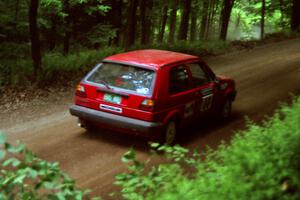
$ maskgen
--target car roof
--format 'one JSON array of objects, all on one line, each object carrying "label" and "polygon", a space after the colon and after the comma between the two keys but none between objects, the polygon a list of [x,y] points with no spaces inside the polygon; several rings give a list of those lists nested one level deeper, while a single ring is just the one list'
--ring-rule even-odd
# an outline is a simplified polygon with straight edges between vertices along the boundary
[{"label": "car roof", "polygon": [[163,50],[150,49],[146,49],[144,50],[139,50],[122,53],[113,55],[108,57],[103,60],[105,62],[111,62],[132,65],[145,67],[153,69],[157,69],[163,66],[183,61],[194,60],[199,60],[199,57],[187,54],[169,51]]}]

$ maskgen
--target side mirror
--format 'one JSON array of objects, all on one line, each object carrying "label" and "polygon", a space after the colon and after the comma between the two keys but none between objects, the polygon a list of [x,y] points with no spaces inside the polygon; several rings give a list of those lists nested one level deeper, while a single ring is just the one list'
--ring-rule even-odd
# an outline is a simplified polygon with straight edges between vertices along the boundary
[{"label": "side mirror", "polygon": [[217,84],[221,83],[220,82],[219,78],[216,76],[215,75],[214,82]]},{"label": "side mirror", "polygon": [[221,88],[221,86],[219,78],[216,76],[214,80],[215,84],[217,89],[220,90]]}]

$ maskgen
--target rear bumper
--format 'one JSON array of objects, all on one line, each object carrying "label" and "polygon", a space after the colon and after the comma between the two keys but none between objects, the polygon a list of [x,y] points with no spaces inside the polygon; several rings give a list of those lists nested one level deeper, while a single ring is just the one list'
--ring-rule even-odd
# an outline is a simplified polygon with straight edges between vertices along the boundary
[{"label": "rear bumper", "polygon": [[162,127],[162,123],[158,122],[151,122],[135,119],[117,115],[92,109],[76,105],[74,105],[70,107],[70,111],[71,115],[77,116],[81,119],[86,120],[93,122],[98,123],[101,125],[105,125],[105,127],[110,128],[116,129],[125,130],[135,133],[139,132],[140,133],[148,133],[152,132],[157,131]]}]

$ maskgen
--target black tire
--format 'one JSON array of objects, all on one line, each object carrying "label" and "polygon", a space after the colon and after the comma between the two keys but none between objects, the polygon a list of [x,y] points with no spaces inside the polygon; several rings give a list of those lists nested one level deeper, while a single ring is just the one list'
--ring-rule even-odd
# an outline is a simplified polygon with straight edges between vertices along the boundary
[{"label": "black tire", "polygon": [[230,98],[226,98],[222,105],[221,109],[220,110],[219,117],[224,120],[229,119],[231,115],[232,109],[232,102]]},{"label": "black tire", "polygon": [[175,143],[177,134],[178,133],[178,129],[175,121],[174,120],[170,120],[166,125],[164,128],[163,134],[162,137],[162,143],[168,145],[173,145]]},{"label": "black tire", "polygon": [[90,122],[86,122],[86,124],[84,128],[85,128],[88,133],[90,133],[94,131],[95,131],[95,126]]}]

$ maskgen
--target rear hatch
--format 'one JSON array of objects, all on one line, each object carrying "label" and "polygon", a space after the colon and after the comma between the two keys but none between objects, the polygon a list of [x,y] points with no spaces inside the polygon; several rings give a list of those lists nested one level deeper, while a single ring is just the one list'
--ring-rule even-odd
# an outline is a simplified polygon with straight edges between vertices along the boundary
[{"label": "rear hatch", "polygon": [[[98,110],[124,116],[150,121],[152,120],[150,110],[147,106],[152,101],[151,98],[153,93],[154,83],[156,72],[153,70],[145,68],[123,64],[116,63],[104,62],[95,67],[84,79],[81,84],[83,84],[86,95],[86,102],[84,106]],[[146,103],[146,108],[144,105]]]}]

